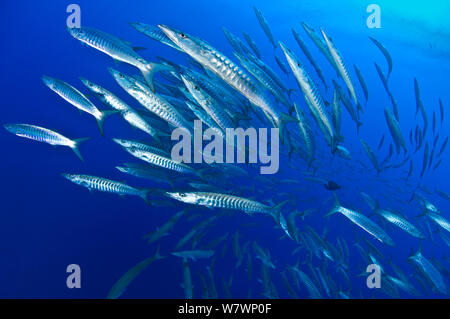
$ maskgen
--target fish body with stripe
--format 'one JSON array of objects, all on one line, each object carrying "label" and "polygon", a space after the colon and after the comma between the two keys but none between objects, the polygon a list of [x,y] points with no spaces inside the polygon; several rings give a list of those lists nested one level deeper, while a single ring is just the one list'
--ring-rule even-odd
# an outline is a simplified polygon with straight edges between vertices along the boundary
[{"label": "fish body with stripe", "polygon": [[386,107],[384,110],[385,118],[390,132],[396,146],[397,152],[398,154],[400,150],[400,148],[402,148],[405,153],[407,152],[406,145],[403,135],[401,131],[399,123],[390,109]]},{"label": "fish body with stripe", "polygon": [[272,123],[272,124],[280,129],[280,136],[282,136],[282,130],[284,123],[293,122],[293,119],[287,115],[276,110],[267,96],[265,91],[250,78],[240,67],[236,65],[221,53],[202,40],[200,39],[164,25],[159,25],[163,32],[186,53],[199,63],[219,77],[244,96],[251,102],[263,110],[265,114]]},{"label": "fish body with stripe", "polygon": [[444,280],[441,274],[431,262],[423,256],[423,254],[419,251],[408,259],[412,260],[422,270],[424,274],[434,286],[435,289],[444,294],[447,294],[447,288],[445,284]]},{"label": "fish body with stripe", "polygon": [[386,220],[396,226],[413,236],[417,238],[424,239],[425,239],[425,236],[417,228],[404,218],[390,211],[384,209],[380,209],[379,207],[375,209],[375,213],[376,213],[381,216]]},{"label": "fish body with stripe", "polygon": [[129,24],[135,29],[139,32],[151,38],[152,39],[161,43],[169,46],[179,51],[182,51],[179,47],[174,44],[157,26],[155,26],[139,22],[130,22]]},{"label": "fish body with stripe", "polygon": [[358,104],[358,100],[356,94],[350,75],[347,69],[342,56],[331,39],[326,34],[322,29],[321,31],[327,45],[329,51],[334,61],[334,64],[337,68],[338,72],[344,81],[355,103]]},{"label": "fish body with stripe", "polygon": [[103,122],[106,117],[115,112],[109,111],[100,111],[85,95],[69,84],[61,80],[51,77],[43,75],[41,80],[52,90],[60,96],[65,100],[74,106],[78,109],[92,115],[97,121],[98,127],[103,136]]},{"label": "fish body with stripe", "polygon": [[119,85],[129,94],[139,102],[143,106],[147,109],[172,125],[176,127],[181,127],[190,128],[190,126],[174,107],[157,94],[152,92],[147,89],[140,83],[136,80],[117,71],[109,67],[110,72]]},{"label": "fish body with stripe", "polygon": [[214,208],[222,208],[243,211],[250,214],[254,213],[269,214],[277,213],[278,208],[268,206],[256,201],[240,197],[225,194],[205,192],[166,192],[166,195],[176,200],[186,203]]},{"label": "fish body with stripe", "polygon": [[139,159],[153,165],[180,173],[197,175],[197,173],[194,169],[189,166],[185,164],[176,162],[170,158],[161,155],[155,152],[146,151],[133,147],[127,148],[123,148],[129,153]]},{"label": "fish body with stripe", "polygon": [[379,226],[371,220],[362,214],[354,210],[343,207],[336,198],[335,204],[332,208],[327,215],[328,216],[332,214],[339,213],[346,217],[355,224],[357,225],[376,238],[377,240],[390,246],[394,246],[394,242],[386,232]]},{"label": "fish body with stripe", "polygon": [[224,133],[227,128],[232,128],[235,126],[230,116],[226,112],[210,95],[194,84],[181,75],[183,81],[188,90],[198,103],[210,116],[218,125],[222,130]]},{"label": "fish body with stripe", "polygon": [[157,131],[140,116],[134,109],[129,106],[115,95],[109,91],[98,85],[86,79],[80,78],[84,85],[99,98],[103,103],[108,105],[119,112],[126,121],[132,126],[139,129],[148,134],[154,137],[157,137]]},{"label": "fish body with stripe", "polygon": [[331,147],[333,153],[336,149],[337,141],[334,130],[325,109],[323,99],[312,79],[301,64],[292,51],[280,42],[280,45],[285,55],[289,65],[294,74],[294,75],[314,118],[321,129],[327,141]]},{"label": "fish body with stripe", "polygon": [[148,62],[135,52],[129,44],[123,40],[117,37],[102,31],[89,27],[75,27],[73,28],[67,28],[71,36],[85,44],[94,48],[112,57],[114,60],[127,63],[136,67],[141,71],[146,81],[152,90],[154,90],[153,85],[153,77],[156,72],[164,70],[172,70],[172,68],[166,65]]},{"label": "fish body with stripe", "polygon": [[87,188],[91,191],[92,190],[103,192],[113,193],[119,195],[124,196],[122,195],[138,196],[142,198],[147,202],[147,196],[150,190],[144,189],[138,189],[128,185],[124,183],[90,175],[70,174],[63,173],[62,176],[74,183],[80,186]]},{"label": "fish body with stripe", "polygon": [[259,9],[254,6],[254,11],[261,26],[264,32],[271,43],[275,50],[277,47],[273,35],[270,29],[267,21]]},{"label": "fish body with stripe", "polygon": [[21,137],[49,144],[53,146],[65,146],[71,148],[78,157],[83,160],[78,148],[80,144],[88,139],[88,138],[75,139],[73,140],[66,137],[54,131],[41,127],[33,125],[27,124],[4,124],[5,129],[11,133]]}]

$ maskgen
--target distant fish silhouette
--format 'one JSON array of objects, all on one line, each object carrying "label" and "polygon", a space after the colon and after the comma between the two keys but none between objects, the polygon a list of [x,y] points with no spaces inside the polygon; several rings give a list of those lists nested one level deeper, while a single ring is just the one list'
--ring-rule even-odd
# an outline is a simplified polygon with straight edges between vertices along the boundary
[{"label": "distant fish silhouette", "polygon": [[339,185],[333,181],[328,181],[328,183],[323,185],[325,186],[324,187],[328,190],[333,191],[341,188],[340,185]]}]

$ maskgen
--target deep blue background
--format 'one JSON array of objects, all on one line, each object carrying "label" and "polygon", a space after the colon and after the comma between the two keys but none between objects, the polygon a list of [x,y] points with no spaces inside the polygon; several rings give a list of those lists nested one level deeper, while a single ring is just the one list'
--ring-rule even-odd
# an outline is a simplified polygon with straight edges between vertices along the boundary
[{"label": "deep blue background", "polygon": [[[131,158],[110,141],[112,137],[146,138],[143,134],[131,129],[118,115],[105,121],[105,138],[100,136],[94,119],[86,114],[82,114],[47,88],[39,78],[44,74],[62,79],[84,90],[77,76],[82,76],[109,89],[133,106],[137,103],[121,89],[108,74],[106,66],[114,66],[111,59],[91,48],[84,47],[66,32],[67,1],[2,1],[0,5],[0,28],[3,42],[0,63],[2,123],[30,123],[56,130],[71,138],[93,137],[80,148],[86,162],[81,163],[71,151],[18,138],[0,129],[1,152],[0,231],[0,297],[39,298],[103,298],[117,279],[136,263],[153,254],[158,244],[148,245],[140,238],[168,219],[177,209],[150,208],[139,198],[122,199],[114,195],[89,192],[60,177],[61,172],[83,173],[123,180],[124,176],[113,167]],[[448,5],[437,1],[434,10],[418,3],[393,5],[379,0],[382,10],[382,30],[370,30],[365,25],[367,1],[351,1],[345,6],[326,1],[278,1],[257,4],[269,22],[276,39],[283,41],[303,59],[289,29],[293,26],[304,38],[329,79],[336,74],[303,32],[300,22],[304,21],[317,28],[321,26],[331,35],[344,56],[349,68],[357,64],[368,82],[370,98],[364,116],[360,135],[375,148],[383,132],[390,141],[382,111],[389,102],[373,65],[374,60],[386,69],[384,58],[368,39],[368,35],[375,36],[389,48],[395,64],[390,85],[399,105],[402,129],[406,139],[416,120],[413,78],[418,77],[431,126],[432,110],[438,111],[438,97],[442,98],[444,105],[450,105],[448,80],[449,66],[448,24],[441,12],[448,12]],[[158,55],[184,63],[184,56],[170,48],[146,38],[127,24],[132,21],[173,26],[202,38],[231,58],[232,51],[222,32],[223,25],[239,36],[244,30],[252,36],[263,53],[263,59],[277,71],[272,48],[259,26],[253,11],[254,1],[79,1],[83,25],[94,27],[124,38],[136,45],[148,48],[141,55],[151,61]],[[381,193],[390,198],[386,205],[400,209],[416,224],[423,224],[416,204],[395,204],[395,197],[409,199],[410,193],[402,180],[408,167],[382,173],[382,178],[392,181],[393,189],[375,180],[376,176],[362,150],[353,123],[343,110],[345,145],[351,150],[354,160],[350,165],[326,155],[321,163],[325,175],[344,185],[341,195],[343,202],[368,211],[356,191],[365,191],[385,202]],[[268,218],[251,217],[238,213],[225,217],[205,241],[240,228],[241,244],[248,240],[257,240],[262,247],[269,248],[277,266],[293,265],[297,257],[290,256],[295,245],[286,239],[280,240],[282,234]],[[130,298],[183,298],[181,260],[171,257],[151,265],[129,288],[122,297]],[[391,255],[407,274],[413,272],[406,259],[419,243],[399,231],[389,228],[397,247],[382,247],[388,260]],[[305,182],[301,187],[282,190],[293,192],[298,198],[313,199],[297,209],[321,206],[330,196],[321,186]],[[341,216],[332,216],[328,237],[334,242],[337,235],[344,236],[350,246],[362,233]],[[437,171],[426,175],[422,183],[432,190],[439,188],[450,193],[448,178],[450,169],[444,152],[443,163]],[[161,252],[165,255],[198,220],[191,222],[184,220],[176,225],[172,237],[165,237],[161,243]],[[216,284],[222,297],[221,277],[228,279],[234,268],[235,260],[229,241],[227,258],[218,260]],[[71,263],[80,264],[82,272],[82,289],[66,288],[66,266]],[[248,283],[244,267],[235,272],[231,293],[236,297],[247,297]],[[428,242],[423,245],[424,255],[440,257],[448,253],[448,249],[438,237],[435,244]],[[207,262],[199,261],[192,266],[196,297],[201,295],[201,285],[196,273],[204,270]],[[321,233],[326,222],[322,211],[307,221]],[[352,248],[351,255],[354,275],[363,271],[356,250]],[[449,204],[434,195],[429,197],[448,217]],[[367,297],[373,294],[363,287],[365,278],[353,277],[353,285],[362,289]],[[284,165],[280,174],[301,179],[300,173]],[[416,186],[422,152],[414,158],[416,171],[411,183]],[[287,296],[279,278],[274,273],[273,277],[282,298]],[[134,186],[147,186],[146,181],[125,177]],[[261,285],[253,279],[253,295],[260,297]],[[449,134],[447,118],[440,134],[443,138]],[[131,66],[121,65],[120,69],[129,73],[137,72]],[[352,69],[353,78],[361,100],[363,96]],[[259,274],[259,262],[254,259],[254,273]],[[290,87],[297,88],[292,76],[287,80]],[[369,171],[357,164],[357,159],[364,161]],[[249,222],[256,223],[250,227],[238,227]],[[386,145],[379,157],[384,158],[387,151]],[[200,211],[209,215],[215,211]],[[305,167],[301,161],[296,166]]]}]

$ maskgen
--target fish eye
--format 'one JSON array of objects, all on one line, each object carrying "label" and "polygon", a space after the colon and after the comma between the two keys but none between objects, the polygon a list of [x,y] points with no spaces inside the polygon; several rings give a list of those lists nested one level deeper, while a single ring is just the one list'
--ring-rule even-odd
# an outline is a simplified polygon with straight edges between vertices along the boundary
[{"label": "fish eye", "polygon": [[186,194],[182,193],[181,192],[180,197],[186,197]]},{"label": "fish eye", "polygon": [[184,38],[182,39],[186,38],[186,35],[184,33],[180,33],[181,38]]},{"label": "fish eye", "polygon": [[119,74],[120,78],[124,78],[123,74]]}]

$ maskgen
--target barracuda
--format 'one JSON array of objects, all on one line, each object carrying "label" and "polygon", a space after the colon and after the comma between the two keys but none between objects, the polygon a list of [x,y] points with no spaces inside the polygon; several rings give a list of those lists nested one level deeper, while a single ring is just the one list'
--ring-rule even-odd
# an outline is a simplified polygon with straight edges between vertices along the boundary
[{"label": "barracuda", "polygon": [[268,206],[256,201],[240,197],[224,194],[204,192],[166,192],[167,196],[179,201],[186,203],[216,208],[221,208],[244,211],[249,214],[258,213],[274,215],[279,212],[284,202],[276,206],[272,207]]},{"label": "barracuda", "polygon": [[327,45],[323,39],[317,34],[315,30],[304,22],[302,22],[302,26],[310,38],[315,44],[336,71],[337,73],[338,71],[333,58],[327,47]]},{"label": "barracuda", "polygon": [[125,75],[111,68],[108,68],[109,71],[120,86],[143,106],[150,111],[176,127],[184,127],[189,129],[191,125],[187,123],[185,119],[179,114],[177,110],[160,96],[148,90],[144,87],[138,81],[131,77]]},{"label": "barracuda", "polygon": [[188,106],[197,117],[205,124],[210,128],[214,129],[218,135],[224,139],[225,138],[225,134],[217,124],[205,110],[196,104],[185,101]]},{"label": "barracuda", "polygon": [[290,104],[287,99],[283,94],[282,90],[272,78],[262,69],[257,65],[245,57],[235,53],[234,54],[239,61],[249,73],[253,75],[265,88],[269,90],[278,101],[282,103],[286,106],[290,108]]},{"label": "barracuda", "polygon": [[223,108],[219,106],[217,102],[209,95],[199,87],[194,84],[181,75],[182,80],[188,90],[197,102],[209,115],[219,126],[225,133],[227,128],[232,128],[235,126],[230,117]]},{"label": "barracuda", "polygon": [[294,103],[294,106],[297,117],[299,121],[298,124],[300,133],[306,147],[306,149],[308,157],[308,165],[311,165],[314,160],[315,148],[315,146],[314,135],[310,126],[308,122],[307,121],[306,117],[301,109],[297,107],[296,103]]},{"label": "barracuda", "polygon": [[324,102],[316,86],[302,65],[290,49],[287,48],[284,44],[280,42],[280,45],[293,72],[299,86],[303,93],[305,99],[317,123],[321,129],[327,141],[330,144],[333,154],[337,145],[337,141],[334,130],[329,119],[324,107]]},{"label": "barracuda", "polygon": [[401,146],[405,153],[407,152],[406,145],[405,141],[401,132],[400,126],[398,122],[395,118],[392,112],[387,106],[384,110],[385,118],[390,132],[396,146],[397,152],[398,154]]},{"label": "barracuda", "polygon": [[158,154],[162,156],[169,157],[170,155],[169,153],[164,150],[144,143],[132,140],[113,138],[113,141],[121,146],[125,148],[134,148],[141,151],[150,152]]},{"label": "barracuda", "polygon": [[443,278],[441,274],[430,261],[423,256],[420,250],[418,252],[409,258],[411,260],[419,266],[427,277],[433,284],[438,291],[444,294],[447,294],[447,289]]},{"label": "barracuda", "polygon": [[274,38],[270,29],[267,21],[261,12],[254,6],[254,11],[261,26],[264,32],[271,43],[275,50],[277,47]]},{"label": "barracuda", "polygon": [[356,211],[343,207],[340,203],[336,195],[335,196],[335,204],[326,216],[329,216],[336,213],[339,213],[343,215],[360,227],[373,236],[381,242],[394,247],[394,242],[389,236],[383,229],[368,218],[360,213]]},{"label": "barracuda", "polygon": [[104,103],[108,105],[114,109],[120,112],[123,118],[131,125],[145,132],[153,137],[157,138],[157,131],[140,116],[135,110],[130,107],[124,102],[112,93],[100,86],[89,81],[88,79],[80,78],[83,84],[92,92]]},{"label": "barracuda", "polygon": [[208,44],[200,39],[177,30],[163,25],[158,25],[165,34],[186,53],[207,69],[211,71],[247,98],[254,104],[262,109],[274,125],[280,129],[280,137],[283,137],[282,131],[285,123],[295,121],[293,118],[286,114],[278,112],[271,103],[263,90],[251,80],[249,76],[239,67],[232,62],[226,57]]},{"label": "barracuda", "polygon": [[343,60],[341,53],[338,51],[333,42],[325,33],[321,28],[322,34],[324,38],[329,51],[334,61],[334,64],[337,68],[338,72],[344,81],[355,103],[358,104],[358,101],[355,90],[348,71]]},{"label": "barracuda", "polygon": [[378,159],[370,146],[362,139],[360,139],[360,141],[363,146],[365,152],[367,156],[378,173],[379,173],[383,170],[382,169],[378,161]]},{"label": "barracuda", "polygon": [[411,235],[417,238],[425,239],[425,236],[413,225],[408,221],[400,216],[390,211],[382,209],[381,210],[377,201],[376,204],[375,213],[376,213],[383,217],[384,219],[398,227]]},{"label": "barracuda", "polygon": [[448,232],[450,232],[450,222],[441,215],[429,211],[426,213],[429,218],[438,225]]},{"label": "barracuda", "polygon": [[56,132],[42,127],[26,124],[5,124],[4,126],[6,130],[18,136],[34,140],[39,142],[43,142],[55,146],[65,146],[70,147],[79,158],[83,161],[81,154],[78,148],[81,143],[89,139],[90,138],[84,138],[72,140]]},{"label": "barracuda", "polygon": [[87,175],[69,174],[63,173],[62,176],[74,183],[78,185],[89,189],[90,191],[93,190],[104,192],[112,193],[120,195],[125,195],[138,196],[144,199],[148,204],[147,195],[152,190],[148,189],[139,189],[135,188],[123,183],[99,177]]},{"label": "barracuda", "polygon": [[135,29],[139,32],[151,38],[152,39],[169,46],[177,50],[182,51],[182,50],[171,41],[157,26],[149,25],[144,23],[136,22],[130,22],[129,24]]},{"label": "barracuda", "polygon": [[175,162],[171,159],[156,153],[141,150],[137,148],[133,147],[124,148],[126,151],[137,158],[156,166],[175,171],[181,173],[192,174],[197,175],[197,172],[192,168],[184,164]]},{"label": "barracuda", "polygon": [[86,96],[76,89],[67,83],[58,79],[47,76],[42,76],[42,80],[49,88],[55,92],[65,100],[80,110],[85,112],[94,116],[97,121],[98,127],[103,136],[103,122],[106,117],[116,112],[113,111],[100,111]]},{"label": "barracuda", "polygon": [[309,61],[313,67],[324,86],[327,92],[328,86],[325,79],[322,71],[316,62],[306,45],[300,37],[300,35],[293,29],[292,28],[292,32],[295,39],[302,51]]},{"label": "barracuda", "polygon": [[153,82],[153,77],[155,73],[163,70],[170,71],[174,69],[166,65],[148,62],[135,52],[129,44],[121,39],[102,31],[88,27],[82,27],[80,28],[67,28],[68,32],[76,39],[108,55],[118,61],[127,63],[136,67],[141,71],[146,81],[152,90],[154,91]]}]

